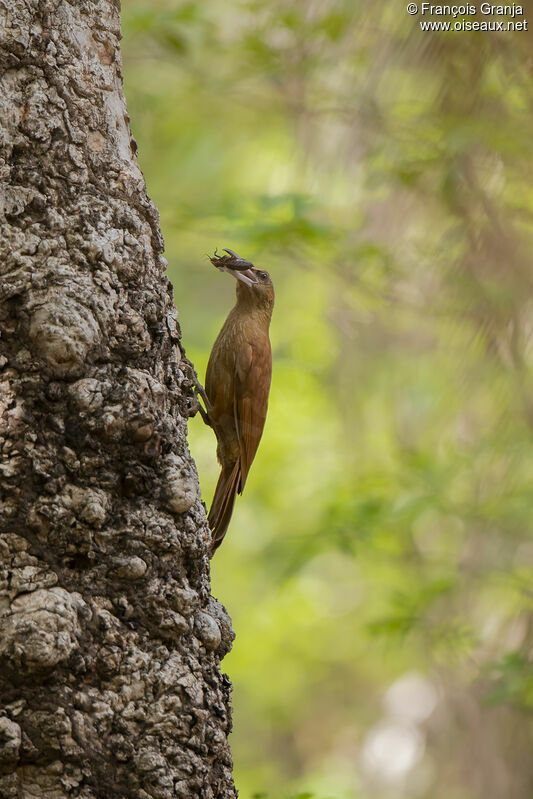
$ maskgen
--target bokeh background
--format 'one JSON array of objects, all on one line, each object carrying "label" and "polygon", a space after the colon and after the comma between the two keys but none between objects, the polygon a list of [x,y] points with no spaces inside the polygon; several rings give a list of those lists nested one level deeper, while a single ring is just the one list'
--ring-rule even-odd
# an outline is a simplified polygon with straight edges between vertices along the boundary
[{"label": "bokeh background", "polygon": [[[235,282],[211,268],[205,254],[228,246],[272,273],[277,297],[272,329],[274,372],[269,414],[264,437],[229,533],[212,566],[213,591],[231,613],[238,638],[224,665],[234,684],[234,731],[231,738],[240,799],[302,797],[327,799],[528,799],[533,796],[532,671],[533,348],[533,60],[530,33],[423,34],[403,3],[368,0],[123,0],[123,59],[128,106],[150,195],[158,206],[186,349],[203,379],[210,347],[234,300]],[[204,499],[209,504],[218,472],[214,436],[198,417],[190,422],[190,446],[199,468]]]}]

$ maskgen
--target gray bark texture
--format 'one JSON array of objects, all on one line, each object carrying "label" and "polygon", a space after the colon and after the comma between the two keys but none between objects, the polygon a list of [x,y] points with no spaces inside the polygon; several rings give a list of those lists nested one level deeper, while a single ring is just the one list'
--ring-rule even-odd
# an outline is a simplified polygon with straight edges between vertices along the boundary
[{"label": "gray bark texture", "polygon": [[165,266],[157,213],[148,196],[135,156],[122,89],[119,8],[115,0],[0,0],[0,482],[0,795],[1,799],[152,797],[235,797],[227,736],[230,728],[229,683],[218,668],[234,636],[227,613],[210,595],[208,550],[210,537],[194,464],[186,446],[186,425],[191,406],[191,372],[179,344],[180,335]]}]

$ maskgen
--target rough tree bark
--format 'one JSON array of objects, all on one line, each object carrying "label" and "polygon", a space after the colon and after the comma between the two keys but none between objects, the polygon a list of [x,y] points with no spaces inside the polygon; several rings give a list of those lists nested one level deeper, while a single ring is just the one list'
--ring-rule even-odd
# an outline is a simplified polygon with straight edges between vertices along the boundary
[{"label": "rough tree bark", "polygon": [[229,747],[229,684],[219,671],[220,660],[231,646],[232,630],[224,609],[209,595],[208,529],[195,469],[186,444],[186,423],[191,400],[189,367],[179,346],[179,331],[164,263],[157,211],[148,197],[136,160],[121,85],[119,6],[115,0],[0,0],[0,251],[0,373],[1,519],[0,568],[0,797],[106,797],[234,797]]}]

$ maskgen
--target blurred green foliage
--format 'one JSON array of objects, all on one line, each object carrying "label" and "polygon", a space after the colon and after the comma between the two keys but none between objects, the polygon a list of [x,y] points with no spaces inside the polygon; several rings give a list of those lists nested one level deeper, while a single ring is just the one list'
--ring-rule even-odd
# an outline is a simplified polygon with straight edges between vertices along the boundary
[{"label": "blurred green foliage", "polygon": [[[533,89],[529,34],[425,34],[399,4],[352,0],[207,0],[195,2],[123,0],[125,87],[140,163],[158,208],[187,352],[203,378],[210,347],[233,301],[234,282],[213,270],[204,254],[227,245],[272,273],[277,296],[272,332],[274,373],[267,429],[226,540],[213,561],[213,591],[229,609],[238,637],[224,664],[234,684],[234,756],[240,797],[368,799],[395,797],[438,799],[525,799],[533,794],[531,709],[533,704],[532,667],[533,348],[532,191]],[[197,463],[205,500],[209,503],[217,474],[214,437],[198,418],[190,423],[190,446]]]}]

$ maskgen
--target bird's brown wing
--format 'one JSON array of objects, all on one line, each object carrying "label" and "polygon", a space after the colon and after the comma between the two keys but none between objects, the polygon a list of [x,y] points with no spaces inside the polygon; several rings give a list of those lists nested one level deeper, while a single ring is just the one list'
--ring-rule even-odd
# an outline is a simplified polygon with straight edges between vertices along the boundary
[{"label": "bird's brown wing", "polygon": [[253,345],[249,343],[240,349],[235,364],[235,377],[234,412],[240,450],[241,474],[239,489],[239,493],[242,493],[251,464],[255,456],[262,434],[266,418],[272,368],[271,359],[270,343],[267,339],[262,346]]},{"label": "bird's brown wing", "polygon": [[238,456],[240,451],[236,440],[234,414],[235,373],[234,352],[223,345],[220,335],[213,348],[208,364],[206,375],[205,388],[209,403],[209,417],[217,436],[217,454],[221,463],[230,460],[234,461]]},{"label": "bird's brown wing", "polygon": [[224,346],[224,327],[213,346],[208,363],[205,382],[205,389],[211,405],[217,408],[221,408],[228,403],[226,397],[231,399],[233,392],[233,355],[227,351],[227,347]]}]

